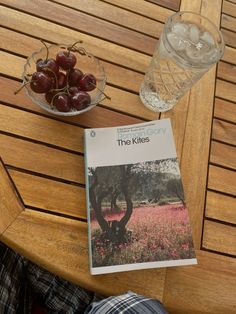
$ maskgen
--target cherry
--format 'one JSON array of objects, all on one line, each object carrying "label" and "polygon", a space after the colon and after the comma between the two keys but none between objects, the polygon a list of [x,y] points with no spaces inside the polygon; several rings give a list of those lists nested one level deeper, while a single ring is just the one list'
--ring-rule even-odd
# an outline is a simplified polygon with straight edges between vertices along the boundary
[{"label": "cherry", "polygon": [[69,98],[71,99],[71,103],[72,107],[76,108],[77,110],[81,110],[86,108],[87,107],[88,107],[91,102],[91,98],[89,94],[83,91],[80,91]]},{"label": "cherry", "polygon": [[53,104],[56,108],[58,111],[63,112],[67,112],[71,110],[71,107],[70,98],[67,94],[63,93],[58,93],[53,99]]},{"label": "cherry", "polygon": [[79,92],[79,91],[78,87],[72,86],[73,87],[69,87],[68,91],[71,96],[72,94],[72,96]]},{"label": "cherry", "polygon": [[50,59],[44,60],[40,59],[42,60],[38,60],[36,64],[36,70],[40,72],[43,71],[47,73],[48,74],[53,77],[54,76],[53,72],[54,73],[57,75],[59,71],[59,66],[54,59]]},{"label": "cherry", "polygon": [[83,76],[83,72],[80,70],[76,68],[72,69],[68,72],[68,82],[70,86],[77,86],[80,80]]},{"label": "cherry", "polygon": [[59,66],[63,69],[66,70],[72,69],[75,65],[77,60],[75,55],[69,51],[65,51],[67,50],[63,51],[59,51],[56,56],[56,61]]},{"label": "cherry", "polygon": [[45,98],[48,103],[51,104],[51,102],[53,98],[57,93],[55,90],[52,89],[50,90],[45,94]]},{"label": "cherry", "polygon": [[95,89],[96,85],[96,79],[93,74],[87,73],[86,74],[85,73],[79,82],[79,88],[84,91],[93,91],[91,90]]},{"label": "cherry", "polygon": [[43,72],[34,72],[31,79],[30,84],[31,89],[36,93],[44,93],[48,92],[51,88],[52,86],[52,82],[50,77],[47,73]]},{"label": "cherry", "polygon": [[59,72],[57,77],[58,81],[58,87],[59,89],[65,87],[67,83],[66,78],[66,76],[63,72]]}]

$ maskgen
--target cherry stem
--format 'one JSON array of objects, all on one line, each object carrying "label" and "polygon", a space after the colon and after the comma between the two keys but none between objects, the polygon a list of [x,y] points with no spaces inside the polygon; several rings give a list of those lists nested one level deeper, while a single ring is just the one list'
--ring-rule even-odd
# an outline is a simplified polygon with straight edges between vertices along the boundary
[{"label": "cherry stem", "polygon": [[99,88],[98,89],[97,85],[91,82],[89,83],[94,86],[103,94],[105,98],[102,100],[107,99],[111,100],[111,97],[109,96]]},{"label": "cherry stem", "polygon": [[33,81],[28,81],[24,83],[19,89],[14,92],[15,95],[19,93],[25,86],[31,82]]},{"label": "cherry stem", "polygon": [[82,42],[84,41],[80,40],[74,43],[66,49],[68,49],[68,57],[69,55],[71,50],[72,50],[75,45],[76,47],[76,44],[80,43],[84,43]]},{"label": "cherry stem", "polygon": [[46,57],[45,61],[49,60],[48,59],[49,54],[49,50],[45,42],[41,39],[40,40],[42,43],[46,48]]}]

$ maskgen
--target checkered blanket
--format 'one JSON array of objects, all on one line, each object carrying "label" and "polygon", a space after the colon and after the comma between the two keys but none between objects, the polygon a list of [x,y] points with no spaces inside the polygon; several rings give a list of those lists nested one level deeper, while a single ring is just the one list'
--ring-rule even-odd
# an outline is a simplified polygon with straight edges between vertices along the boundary
[{"label": "checkered blanket", "polygon": [[1,243],[0,244],[0,314],[27,314],[31,313],[54,314],[70,314],[74,313],[83,314],[142,314],[168,314],[167,312],[159,301],[141,296],[131,292],[126,293],[123,295],[102,299],[90,291],[84,289],[58,277],[46,271],[34,264],[24,258]]}]

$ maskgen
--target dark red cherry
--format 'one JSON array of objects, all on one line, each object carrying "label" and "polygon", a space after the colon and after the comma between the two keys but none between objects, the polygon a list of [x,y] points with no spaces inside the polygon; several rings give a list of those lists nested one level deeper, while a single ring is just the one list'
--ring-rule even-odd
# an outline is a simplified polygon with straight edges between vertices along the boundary
[{"label": "dark red cherry", "polygon": [[53,99],[53,104],[56,108],[58,111],[63,112],[69,112],[71,109],[70,97],[66,94],[62,93],[58,93]]},{"label": "dark red cherry", "polygon": [[67,82],[66,80],[66,76],[63,72],[59,72],[57,77],[58,81],[58,88],[62,88],[66,86]]},{"label": "dark red cherry", "polygon": [[45,98],[48,103],[51,104],[51,102],[53,98],[58,92],[57,92],[53,90],[49,90],[45,95]]},{"label": "dark red cherry", "polygon": [[80,70],[76,68],[72,69],[68,72],[68,82],[70,86],[77,86],[80,80],[83,76],[83,72]]},{"label": "dark red cherry", "polygon": [[89,94],[83,91],[80,91],[72,96],[71,97],[71,104],[75,109],[80,110],[84,109],[89,106],[89,105],[91,102],[91,98]]},{"label": "dark red cherry", "polygon": [[51,89],[52,85],[51,77],[46,73],[44,72],[34,72],[31,79],[30,84],[31,89],[36,93],[45,93],[49,91]]},{"label": "dark red cherry", "polygon": [[71,88],[70,86],[68,90],[70,95],[72,96],[79,92],[79,89],[77,87],[73,86]]},{"label": "dark red cherry", "polygon": [[52,73],[56,73],[54,74],[57,75],[59,71],[59,66],[54,59],[49,59],[45,60],[39,59],[36,64],[36,70],[40,72],[43,71],[47,73],[48,74],[53,77],[55,75]]},{"label": "dark red cherry", "polygon": [[81,90],[86,91],[91,91],[96,88],[96,79],[93,74],[86,73],[86,75],[85,73],[79,82],[79,86]]},{"label": "dark red cherry", "polygon": [[56,56],[56,61],[59,66],[63,69],[66,70],[72,69],[75,65],[77,60],[75,55],[69,51],[65,50],[66,51],[59,51]]}]

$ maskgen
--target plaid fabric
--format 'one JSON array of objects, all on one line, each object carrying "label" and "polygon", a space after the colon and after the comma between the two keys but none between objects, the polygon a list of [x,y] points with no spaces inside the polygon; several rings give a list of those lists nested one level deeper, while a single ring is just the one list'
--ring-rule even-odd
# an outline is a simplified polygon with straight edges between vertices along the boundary
[{"label": "plaid fabric", "polygon": [[[0,243],[0,314],[27,314],[34,313],[63,314],[93,314],[97,313],[102,314],[165,314],[167,313],[160,302],[156,300],[143,297],[130,292],[120,296],[115,297],[111,297],[101,300],[100,296],[53,275],[27,260],[4,245]],[[35,306],[35,299],[42,307]]]},{"label": "plaid fabric", "polygon": [[87,309],[85,313],[90,314],[169,314],[167,312],[159,301],[141,296],[136,294],[132,292],[127,293],[116,297],[110,297],[101,301],[92,303]]}]

